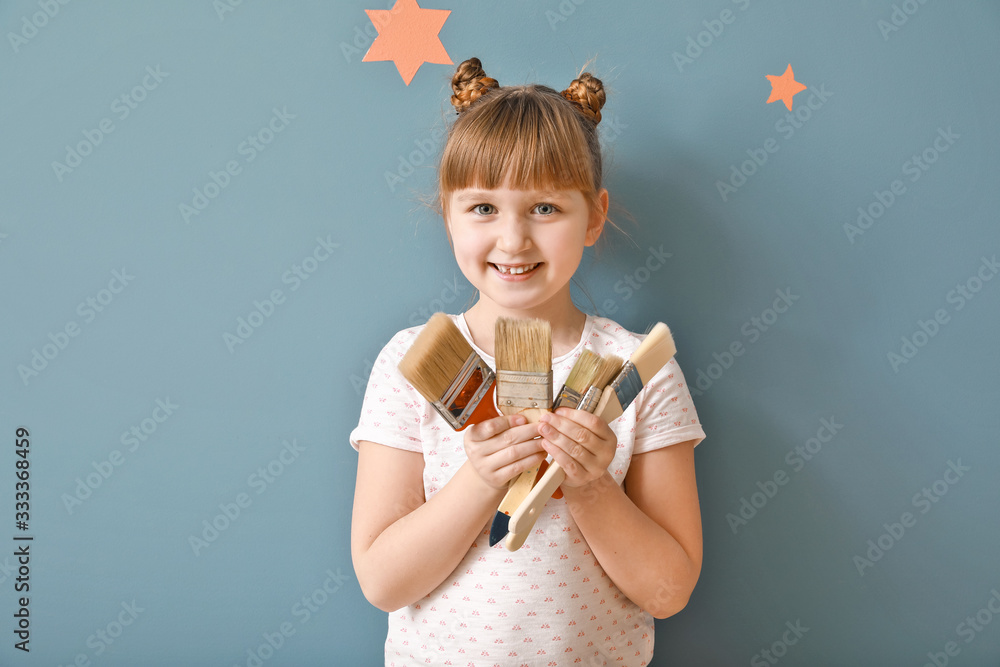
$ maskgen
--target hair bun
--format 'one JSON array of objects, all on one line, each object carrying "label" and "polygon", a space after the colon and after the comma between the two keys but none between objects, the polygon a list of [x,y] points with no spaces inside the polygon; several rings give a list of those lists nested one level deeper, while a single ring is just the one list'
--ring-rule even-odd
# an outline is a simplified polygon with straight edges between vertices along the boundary
[{"label": "hair bun", "polygon": [[566,99],[572,103],[589,119],[596,125],[602,120],[600,111],[605,102],[606,97],[602,81],[588,72],[584,72],[576,79],[560,94]]},{"label": "hair bun", "polygon": [[457,113],[461,113],[466,110],[477,100],[492,89],[501,87],[496,80],[487,76],[478,58],[473,57],[461,63],[452,79],[452,88],[454,93],[451,97],[451,102],[455,108]]}]

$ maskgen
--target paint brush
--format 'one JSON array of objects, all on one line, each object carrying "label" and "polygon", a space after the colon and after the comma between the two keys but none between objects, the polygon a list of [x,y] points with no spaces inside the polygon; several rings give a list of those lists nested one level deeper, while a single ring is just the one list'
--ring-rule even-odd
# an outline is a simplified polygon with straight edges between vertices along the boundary
[{"label": "paint brush", "polygon": [[592,413],[596,410],[603,395],[603,391],[607,386],[622,370],[624,363],[623,359],[610,353],[601,357],[600,363],[596,371],[590,387],[584,393],[576,406],[577,409]]},{"label": "paint brush", "polygon": [[[671,333],[663,322],[656,324],[604,391],[595,412],[602,420],[609,423],[620,417],[633,401],[641,390],[652,378],[677,352]],[[520,549],[536,521],[547,499],[565,478],[565,471],[554,461],[531,490],[525,500],[510,516],[505,547],[511,551]]]},{"label": "paint brush", "polygon": [[499,416],[494,403],[495,373],[473,349],[448,314],[439,312],[432,315],[400,362],[399,370],[407,380],[437,411],[454,430],[460,431],[471,425]]},{"label": "paint brush", "polygon": [[548,321],[537,319],[518,319],[501,317],[496,320],[494,342],[496,358],[497,406],[504,415],[524,414],[530,423],[535,423],[542,412],[550,411],[552,406],[551,331]]},{"label": "paint brush", "polygon": [[[560,407],[578,407],[584,395],[594,382],[602,367],[603,360],[597,353],[585,349],[577,359],[572,368],[566,382],[554,400],[552,411]],[[523,472],[511,482],[507,493],[499,505],[490,528],[489,545],[493,546],[507,535],[509,516],[523,501],[540,475],[544,473],[548,463],[544,462],[538,466]],[[610,375],[604,382],[610,381]]]}]

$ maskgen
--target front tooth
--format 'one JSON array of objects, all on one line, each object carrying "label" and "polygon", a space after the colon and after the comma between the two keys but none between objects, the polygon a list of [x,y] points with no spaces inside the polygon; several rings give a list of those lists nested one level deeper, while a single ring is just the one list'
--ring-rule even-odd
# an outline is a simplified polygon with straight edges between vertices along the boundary
[{"label": "front tooth", "polygon": [[533,269],[536,265],[530,265],[517,267],[513,267],[501,265],[497,265],[497,267],[502,273],[509,274],[519,275],[529,270]]}]

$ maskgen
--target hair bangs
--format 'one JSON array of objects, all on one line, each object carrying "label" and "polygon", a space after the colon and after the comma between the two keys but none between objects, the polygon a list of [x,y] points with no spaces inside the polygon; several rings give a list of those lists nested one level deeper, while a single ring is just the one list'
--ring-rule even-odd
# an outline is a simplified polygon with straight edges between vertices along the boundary
[{"label": "hair bangs", "polygon": [[555,91],[543,86],[528,86],[492,91],[477,113],[456,121],[442,156],[439,173],[442,204],[446,213],[448,195],[457,190],[474,187],[486,189],[507,188],[524,190],[569,189],[582,191],[588,198],[600,188],[600,164],[594,165],[595,132],[587,133],[576,111]]}]

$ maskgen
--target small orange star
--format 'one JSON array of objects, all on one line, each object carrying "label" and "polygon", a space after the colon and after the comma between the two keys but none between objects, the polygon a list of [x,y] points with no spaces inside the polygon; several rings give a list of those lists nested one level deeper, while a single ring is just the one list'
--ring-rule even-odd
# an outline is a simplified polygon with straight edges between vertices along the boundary
[{"label": "small orange star", "polygon": [[407,86],[410,82],[422,63],[453,64],[438,36],[451,10],[423,9],[419,7],[416,0],[398,0],[391,10],[365,10],[378,32],[378,36],[363,58],[362,62],[392,60]]},{"label": "small orange star", "polygon": [[772,88],[771,94],[767,101],[768,104],[779,100],[783,101],[789,111],[793,104],[792,99],[795,94],[807,89],[806,86],[794,80],[794,75],[790,63],[785,72],[781,76],[771,75],[766,75],[766,78],[771,82]]}]

